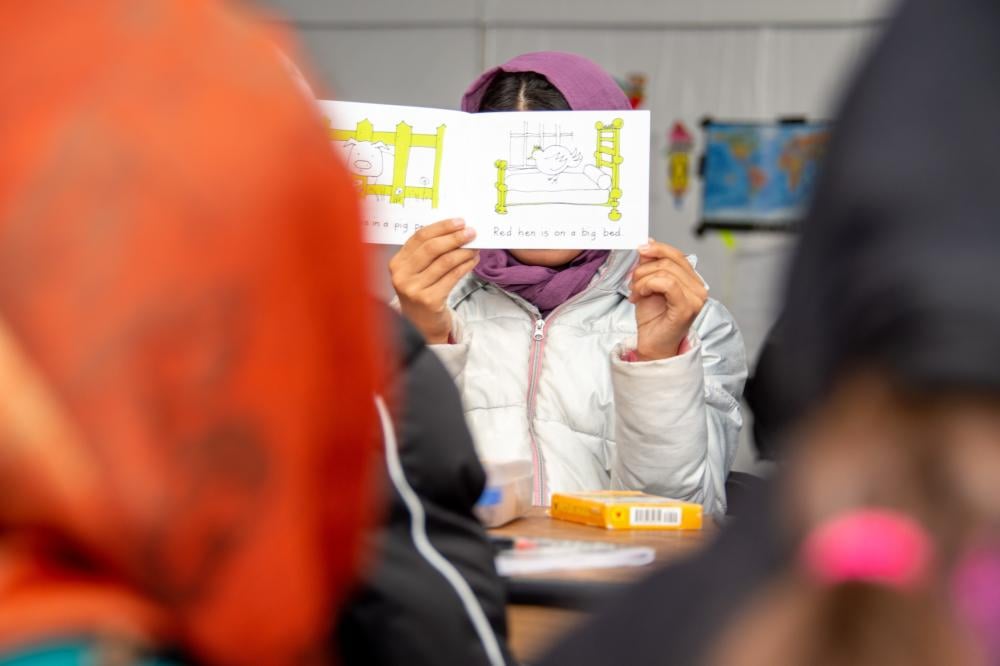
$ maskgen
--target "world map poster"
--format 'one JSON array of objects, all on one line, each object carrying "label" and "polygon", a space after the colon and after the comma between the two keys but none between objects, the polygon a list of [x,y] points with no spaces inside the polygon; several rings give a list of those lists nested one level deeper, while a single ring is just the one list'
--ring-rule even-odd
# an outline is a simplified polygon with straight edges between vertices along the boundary
[{"label": "world map poster", "polygon": [[725,223],[729,225],[791,224],[801,220],[810,199],[821,160],[825,151],[830,130],[829,123],[709,123],[703,127],[706,132],[702,213],[703,223]]}]

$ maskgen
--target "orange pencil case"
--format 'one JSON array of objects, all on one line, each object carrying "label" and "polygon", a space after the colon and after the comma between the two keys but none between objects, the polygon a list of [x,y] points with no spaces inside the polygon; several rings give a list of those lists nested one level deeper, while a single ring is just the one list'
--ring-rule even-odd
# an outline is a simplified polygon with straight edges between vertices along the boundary
[{"label": "orange pencil case", "polygon": [[699,504],[660,497],[636,491],[597,491],[582,493],[553,493],[549,513],[554,518],[610,529],[643,530],[701,530],[703,523],[703,507]]}]

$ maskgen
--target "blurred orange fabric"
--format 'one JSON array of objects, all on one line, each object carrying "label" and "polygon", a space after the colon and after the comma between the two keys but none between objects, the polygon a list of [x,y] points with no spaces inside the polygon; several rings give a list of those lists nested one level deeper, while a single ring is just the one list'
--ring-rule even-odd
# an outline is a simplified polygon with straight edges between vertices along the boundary
[{"label": "blurred orange fabric", "polygon": [[253,21],[209,0],[50,0],[3,3],[0,13],[0,302],[0,428],[0,652],[43,639],[108,635],[181,648],[210,663],[281,664],[323,660],[330,616],[351,580],[366,516],[376,429],[373,407],[375,351],[355,197],[330,148],[316,112],[291,79],[270,37]]}]

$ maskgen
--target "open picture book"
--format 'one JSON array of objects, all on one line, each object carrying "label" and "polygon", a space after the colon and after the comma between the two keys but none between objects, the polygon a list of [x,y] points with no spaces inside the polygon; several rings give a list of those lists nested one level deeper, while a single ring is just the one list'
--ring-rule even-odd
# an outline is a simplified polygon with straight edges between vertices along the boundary
[{"label": "open picture book", "polygon": [[401,244],[420,227],[444,219],[461,217],[478,232],[470,247],[598,249],[634,248],[647,240],[649,223],[649,111],[554,111],[469,114],[461,111],[347,102],[320,102],[332,143],[348,167],[363,205],[365,239],[372,243]]}]

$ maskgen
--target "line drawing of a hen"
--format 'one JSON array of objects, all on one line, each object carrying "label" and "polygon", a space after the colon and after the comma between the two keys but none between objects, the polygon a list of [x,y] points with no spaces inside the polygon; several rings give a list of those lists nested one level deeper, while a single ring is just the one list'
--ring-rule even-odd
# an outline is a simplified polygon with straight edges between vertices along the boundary
[{"label": "line drawing of a hen", "polygon": [[537,146],[533,149],[529,163],[534,162],[538,171],[549,176],[548,181],[555,183],[559,175],[568,169],[577,167],[582,163],[583,157],[577,149],[559,145],[552,145],[543,149]]}]

